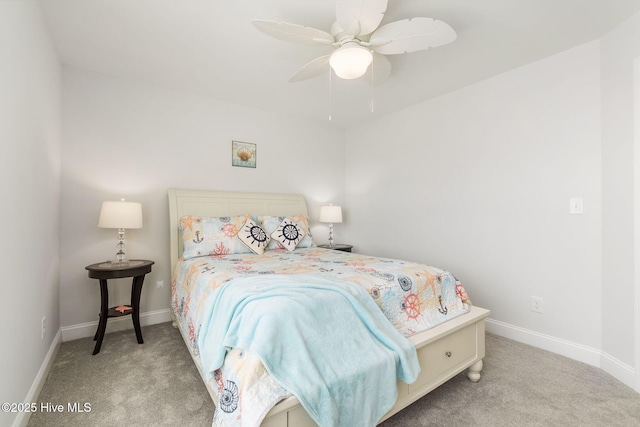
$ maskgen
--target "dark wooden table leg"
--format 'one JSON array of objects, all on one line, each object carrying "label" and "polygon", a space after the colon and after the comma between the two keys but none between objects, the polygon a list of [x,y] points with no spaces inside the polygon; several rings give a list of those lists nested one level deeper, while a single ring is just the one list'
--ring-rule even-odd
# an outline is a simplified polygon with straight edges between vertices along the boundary
[{"label": "dark wooden table leg", "polygon": [[139,312],[139,307],[142,288],[145,276],[143,275],[134,277],[132,287],[131,297],[132,311],[132,318],[138,344],[143,344],[143,339],[140,327]]},{"label": "dark wooden table leg", "polygon": [[100,279],[101,307],[99,323],[98,328],[94,337],[96,344],[94,348],[93,355],[99,353],[101,346],[105,333],[108,316],[108,299],[109,301],[108,292],[107,279]]}]

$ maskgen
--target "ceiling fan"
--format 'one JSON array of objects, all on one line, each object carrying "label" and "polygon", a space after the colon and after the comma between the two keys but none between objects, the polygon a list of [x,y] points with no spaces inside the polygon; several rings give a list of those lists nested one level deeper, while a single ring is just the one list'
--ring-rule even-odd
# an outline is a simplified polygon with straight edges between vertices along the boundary
[{"label": "ceiling fan", "polygon": [[381,84],[391,73],[391,65],[385,55],[402,54],[444,45],[453,42],[457,36],[455,31],[445,22],[423,17],[402,20],[379,26],[386,10],[388,0],[337,0],[336,9],[336,20],[329,32],[295,24],[265,20],[252,20],[253,25],[263,33],[281,40],[310,45],[331,46],[336,49],[330,54],[319,57],[307,63],[290,78],[288,82],[298,82],[326,73],[330,66],[338,77],[345,79],[356,79],[364,76],[363,80],[373,85]]}]

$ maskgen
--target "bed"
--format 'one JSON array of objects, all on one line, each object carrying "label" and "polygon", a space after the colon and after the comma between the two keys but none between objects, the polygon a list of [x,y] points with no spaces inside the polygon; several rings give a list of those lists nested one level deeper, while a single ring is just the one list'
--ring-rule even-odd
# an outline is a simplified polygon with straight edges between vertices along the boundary
[{"label": "bed", "polygon": [[[193,255],[191,247],[184,248],[180,221],[187,217],[213,218],[238,216],[308,218],[305,199],[302,195],[262,193],[169,189],[170,237],[170,250],[172,270],[172,313],[173,325],[178,328],[210,393],[215,405],[219,408],[229,402],[219,402],[221,387],[218,379],[203,368],[203,358],[195,342],[204,342],[198,328],[185,320],[185,296],[178,297],[178,289],[186,287],[178,282],[178,277],[187,277],[196,284],[195,272],[204,272],[222,282],[231,281],[226,270],[222,271],[220,262],[255,272],[254,278],[268,269],[278,277],[299,273],[306,274],[297,277],[315,277],[318,271],[332,271],[344,279],[352,280],[353,268],[347,274],[333,267],[347,265],[361,269],[368,268],[373,271],[390,260],[367,257],[356,253],[351,254],[314,247],[313,243],[307,248],[290,251],[265,251],[259,265],[255,264],[259,258],[253,254],[238,254],[230,257],[222,253],[211,256],[183,258],[186,253]],[[474,383],[480,379],[485,350],[484,323],[490,311],[470,304],[457,308],[453,298],[435,310],[450,316],[447,320],[419,332],[410,329],[416,328],[416,319],[410,324],[404,326],[403,334],[414,347],[420,370],[410,385],[400,380],[396,382],[397,396],[395,403],[378,421],[381,422],[414,402],[454,376],[468,369],[467,376]],[[271,405],[259,417],[263,427],[309,427],[317,425],[296,397],[285,391],[280,395],[275,394]],[[406,264],[406,268],[430,268],[437,282],[446,283],[453,275],[430,267]],[[316,261],[303,272],[287,271],[302,258]],[[368,287],[369,295],[376,296],[377,288],[374,283]],[[458,294],[465,291],[457,282],[452,288]],[[236,357],[229,351],[228,358]]]}]

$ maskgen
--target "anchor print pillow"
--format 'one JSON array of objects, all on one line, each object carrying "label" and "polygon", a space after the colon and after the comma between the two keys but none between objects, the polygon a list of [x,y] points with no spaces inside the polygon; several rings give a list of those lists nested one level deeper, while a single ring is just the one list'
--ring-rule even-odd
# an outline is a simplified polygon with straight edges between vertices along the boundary
[{"label": "anchor print pillow", "polygon": [[181,218],[179,227],[182,234],[183,246],[183,258],[187,259],[202,256],[215,255],[217,256],[222,255],[242,253],[251,253],[251,250],[238,239],[237,235],[247,221],[251,219],[251,215],[240,215],[242,216],[220,217],[210,217],[186,216]]}]

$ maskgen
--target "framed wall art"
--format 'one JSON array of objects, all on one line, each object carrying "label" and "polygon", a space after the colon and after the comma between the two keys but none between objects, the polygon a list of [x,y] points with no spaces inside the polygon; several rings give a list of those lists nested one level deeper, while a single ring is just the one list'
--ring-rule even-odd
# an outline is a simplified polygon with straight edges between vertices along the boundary
[{"label": "framed wall art", "polygon": [[238,141],[232,141],[232,166],[245,167],[252,168],[256,168],[256,159],[257,153],[256,148],[256,144]]}]

